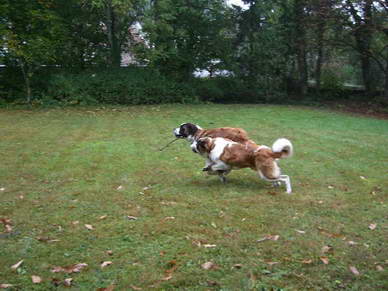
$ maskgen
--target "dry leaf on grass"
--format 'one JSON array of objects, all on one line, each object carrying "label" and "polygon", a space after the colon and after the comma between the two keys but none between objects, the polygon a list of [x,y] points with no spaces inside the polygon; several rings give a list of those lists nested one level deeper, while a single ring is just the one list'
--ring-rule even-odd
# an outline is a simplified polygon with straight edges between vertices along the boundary
[{"label": "dry leaf on grass", "polygon": [[92,225],[88,224],[85,224],[85,227],[89,230],[93,230],[94,229]]},{"label": "dry leaf on grass", "polygon": [[97,291],[113,291],[115,287],[115,285],[111,285],[105,288],[98,288]]},{"label": "dry leaf on grass", "polygon": [[301,234],[305,234],[305,231],[301,230],[297,230],[295,231]]},{"label": "dry leaf on grass", "polygon": [[127,216],[126,218],[129,220],[137,220],[138,218],[134,216]]},{"label": "dry leaf on grass", "polygon": [[12,284],[0,284],[0,288],[4,289],[9,288],[13,286]]},{"label": "dry leaf on grass", "polygon": [[63,285],[69,287],[73,284],[72,283],[73,279],[71,278],[66,278],[65,280],[64,278]]},{"label": "dry leaf on grass", "polygon": [[11,219],[4,218],[0,218],[0,222],[4,225],[5,229],[5,231],[9,233],[10,232],[12,232],[12,224]]},{"label": "dry leaf on grass", "polygon": [[114,262],[110,261],[103,261],[105,262],[101,263],[101,268],[103,268],[112,264]]},{"label": "dry leaf on grass", "polygon": [[73,221],[72,224],[75,225],[79,224],[79,221]]},{"label": "dry leaf on grass", "polygon": [[241,264],[236,264],[232,266],[234,267],[232,268],[239,269],[240,269],[244,266]]},{"label": "dry leaf on grass", "polygon": [[348,244],[352,246],[355,245],[359,244],[353,241],[348,241]]},{"label": "dry leaf on grass", "polygon": [[329,264],[329,260],[328,257],[326,257],[322,256],[321,258],[320,256],[320,260],[325,264]]},{"label": "dry leaf on grass", "polygon": [[34,275],[32,275],[31,278],[33,283],[36,284],[43,282],[42,281],[41,277]]},{"label": "dry leaf on grass", "polygon": [[378,224],[371,224],[367,227],[371,230],[372,230],[376,229],[377,225]]},{"label": "dry leaf on grass", "polygon": [[212,262],[208,261],[210,262],[206,262],[202,264],[201,265],[202,269],[207,270],[216,269],[220,268],[217,265]]},{"label": "dry leaf on grass", "polygon": [[203,247],[208,248],[213,248],[217,246],[214,244],[204,244]]},{"label": "dry leaf on grass", "polygon": [[119,191],[123,189],[124,187],[121,185],[117,187],[118,192]]},{"label": "dry leaf on grass", "polygon": [[349,268],[352,273],[357,276],[361,275],[360,274],[356,267],[352,266],[349,267]]},{"label": "dry leaf on grass", "polygon": [[323,246],[321,250],[322,254],[329,253],[327,252],[331,252],[333,251],[333,247],[329,245],[325,245],[327,246]]},{"label": "dry leaf on grass", "polygon": [[302,263],[306,264],[310,264],[314,261],[311,259],[306,259],[302,261]]},{"label": "dry leaf on grass", "polygon": [[384,268],[382,266],[378,265],[376,267],[377,272],[378,271],[384,271]]},{"label": "dry leaf on grass", "polygon": [[113,251],[111,250],[107,250],[106,253],[111,256],[113,255]]},{"label": "dry leaf on grass", "polygon": [[108,217],[106,216],[108,215],[102,215],[104,216],[100,216],[99,219],[102,220]]},{"label": "dry leaf on grass", "polygon": [[274,262],[270,261],[265,263],[271,266],[277,264],[278,264],[278,262]]},{"label": "dry leaf on grass", "polygon": [[142,288],[132,285],[130,287],[134,290],[138,291],[142,290]]},{"label": "dry leaf on grass", "polygon": [[257,242],[261,242],[269,240],[277,241],[280,237],[279,235],[268,235],[258,240],[257,241]]},{"label": "dry leaf on grass", "polygon": [[169,217],[165,217],[164,220],[173,220],[176,218],[172,216]]},{"label": "dry leaf on grass", "polygon": [[76,264],[64,267],[58,266],[54,266],[51,270],[51,272],[56,273],[60,272],[71,273],[75,273],[79,272],[84,268],[88,266],[88,264],[84,263],[80,263]]},{"label": "dry leaf on grass", "polygon": [[20,265],[25,261],[23,260],[20,261],[13,265],[11,267],[12,270],[15,270],[20,267]]}]

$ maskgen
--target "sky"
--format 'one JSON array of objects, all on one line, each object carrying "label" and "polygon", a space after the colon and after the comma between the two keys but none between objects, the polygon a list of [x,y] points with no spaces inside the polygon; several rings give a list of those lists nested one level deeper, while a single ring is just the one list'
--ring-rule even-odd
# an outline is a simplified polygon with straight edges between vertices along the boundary
[{"label": "sky", "polygon": [[247,8],[248,6],[249,5],[244,5],[244,3],[240,0],[229,0],[227,1],[230,5],[232,4]]}]

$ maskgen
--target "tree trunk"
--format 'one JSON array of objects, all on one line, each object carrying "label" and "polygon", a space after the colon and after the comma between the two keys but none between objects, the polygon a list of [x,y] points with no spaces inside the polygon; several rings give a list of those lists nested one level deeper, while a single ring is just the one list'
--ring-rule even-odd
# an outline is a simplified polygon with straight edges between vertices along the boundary
[{"label": "tree trunk", "polygon": [[384,72],[385,78],[384,94],[384,96],[387,102],[388,102],[388,60],[386,63],[386,67]]},{"label": "tree trunk", "polygon": [[26,92],[27,96],[26,95],[26,100],[28,104],[31,104],[32,95],[31,92],[32,92],[31,88],[31,84],[30,80],[32,75],[32,72],[30,72],[29,66],[24,63],[24,61],[20,60],[20,65],[25,83]]},{"label": "tree trunk", "polygon": [[116,67],[120,67],[121,61],[121,50],[119,41],[116,35],[116,16],[111,2],[109,2],[106,7],[107,23],[107,27],[108,39],[110,46],[110,62],[111,66]]},{"label": "tree trunk", "polygon": [[304,14],[305,2],[301,0],[295,0],[294,5],[296,37],[297,62],[298,68],[298,78],[299,92],[302,98],[306,95],[307,91],[307,84],[308,76],[307,72],[306,49],[306,41],[305,37],[306,33],[305,28]]},{"label": "tree trunk", "polygon": [[325,28],[325,24],[323,20],[320,19],[318,24],[317,39],[317,57],[315,69],[315,73],[316,89],[320,91],[321,83],[321,72],[323,60],[323,40]]}]

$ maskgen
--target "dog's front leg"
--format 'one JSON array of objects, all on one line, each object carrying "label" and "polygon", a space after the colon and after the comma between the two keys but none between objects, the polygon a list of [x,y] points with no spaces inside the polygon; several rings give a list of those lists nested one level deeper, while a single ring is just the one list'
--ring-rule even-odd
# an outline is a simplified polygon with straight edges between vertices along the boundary
[{"label": "dog's front leg", "polygon": [[217,173],[222,183],[226,183],[226,177],[225,177],[230,171],[231,170],[229,166],[222,162],[217,162],[212,165],[211,166],[211,171]]},{"label": "dog's front leg", "polygon": [[211,161],[209,158],[206,158],[205,163],[205,167],[201,170],[204,171],[209,171],[211,170],[211,166],[213,165],[212,159]]}]

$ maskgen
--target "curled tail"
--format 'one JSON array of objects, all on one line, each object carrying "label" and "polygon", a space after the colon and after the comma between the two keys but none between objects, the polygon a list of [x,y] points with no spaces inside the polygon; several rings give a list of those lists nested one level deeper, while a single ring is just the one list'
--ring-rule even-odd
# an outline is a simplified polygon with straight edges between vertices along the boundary
[{"label": "curled tail", "polygon": [[272,150],[275,155],[275,158],[287,158],[292,156],[293,154],[293,148],[292,144],[288,139],[284,138],[280,138],[276,140],[272,146]]}]

